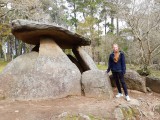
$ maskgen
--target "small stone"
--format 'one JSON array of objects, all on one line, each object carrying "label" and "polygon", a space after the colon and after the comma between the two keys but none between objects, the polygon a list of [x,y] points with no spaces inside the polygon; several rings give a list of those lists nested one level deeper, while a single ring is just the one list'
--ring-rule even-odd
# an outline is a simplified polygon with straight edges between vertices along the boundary
[{"label": "small stone", "polygon": [[159,104],[155,106],[154,110],[160,114],[160,104]]},{"label": "small stone", "polygon": [[150,112],[148,113],[150,116],[154,116],[154,112]]},{"label": "small stone", "polygon": [[148,87],[146,87],[148,92],[152,92],[152,90]]},{"label": "small stone", "polygon": [[19,111],[20,110],[15,110],[15,113],[18,113]]},{"label": "small stone", "polygon": [[62,118],[67,116],[68,114],[68,112],[64,112],[58,116],[58,118]]},{"label": "small stone", "polygon": [[91,120],[90,117],[81,113],[77,114],[80,116],[79,120]]}]

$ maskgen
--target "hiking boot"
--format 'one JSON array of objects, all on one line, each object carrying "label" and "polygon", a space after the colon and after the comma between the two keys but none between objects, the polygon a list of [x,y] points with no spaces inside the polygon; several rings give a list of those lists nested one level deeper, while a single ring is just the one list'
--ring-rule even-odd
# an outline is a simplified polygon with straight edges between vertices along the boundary
[{"label": "hiking boot", "polygon": [[124,95],[122,93],[118,93],[116,96],[116,98],[122,97]]},{"label": "hiking boot", "polygon": [[131,100],[129,96],[128,95],[124,98],[128,101],[130,101]]}]

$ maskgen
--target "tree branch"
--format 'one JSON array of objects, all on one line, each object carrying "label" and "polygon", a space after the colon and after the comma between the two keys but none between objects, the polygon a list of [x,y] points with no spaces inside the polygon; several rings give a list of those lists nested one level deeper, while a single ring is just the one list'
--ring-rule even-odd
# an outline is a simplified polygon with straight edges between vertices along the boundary
[{"label": "tree branch", "polygon": [[152,59],[158,55],[160,54],[160,51],[153,56],[152,55]]},{"label": "tree branch", "polygon": [[151,53],[155,52],[160,46],[160,44],[158,44],[155,48],[151,50]]},{"label": "tree branch", "polygon": [[7,4],[10,2],[8,1],[6,2],[0,2],[0,7],[4,7],[8,5]]},{"label": "tree branch", "polygon": [[8,10],[7,12],[1,15],[0,16],[1,19],[3,17],[11,11],[15,10],[13,8],[12,10]]}]

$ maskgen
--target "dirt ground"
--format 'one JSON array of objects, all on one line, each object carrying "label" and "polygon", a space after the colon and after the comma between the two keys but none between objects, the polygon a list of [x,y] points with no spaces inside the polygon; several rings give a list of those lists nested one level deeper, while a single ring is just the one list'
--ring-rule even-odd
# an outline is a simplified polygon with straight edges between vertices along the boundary
[{"label": "dirt ground", "polygon": [[[70,96],[65,98],[53,100],[49,100],[29,101],[17,101],[1,100],[0,103],[0,120],[56,120],[61,119],[62,116],[67,114],[71,116],[64,119],[70,120],[74,119],[74,116],[81,114],[89,116],[94,120],[103,120],[114,119],[114,111],[117,106],[121,104],[131,104],[125,100],[124,97],[118,98],[114,98],[110,100],[99,100],[95,98],[89,98],[82,96]],[[160,115],[158,112],[154,111],[154,107],[158,104],[160,104],[160,94],[154,93],[144,93],[131,90],[129,90],[129,94],[131,98],[131,99],[135,99],[139,101],[140,105],[138,108],[141,112],[141,117],[139,117],[143,120],[160,120]],[[116,94],[116,89],[114,89],[114,94]]]}]

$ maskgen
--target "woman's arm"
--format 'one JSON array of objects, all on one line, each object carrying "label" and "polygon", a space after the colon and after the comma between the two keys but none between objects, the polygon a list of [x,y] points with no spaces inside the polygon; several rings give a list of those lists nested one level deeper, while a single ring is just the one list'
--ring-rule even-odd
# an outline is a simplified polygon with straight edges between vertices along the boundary
[{"label": "woman's arm", "polygon": [[126,68],[125,57],[123,53],[121,53],[121,59],[122,71],[124,75],[126,72]]}]

